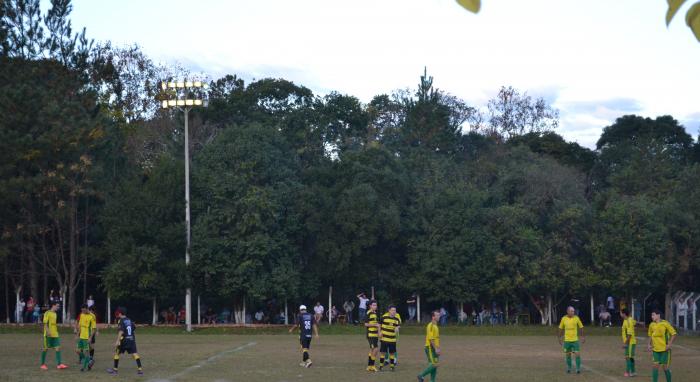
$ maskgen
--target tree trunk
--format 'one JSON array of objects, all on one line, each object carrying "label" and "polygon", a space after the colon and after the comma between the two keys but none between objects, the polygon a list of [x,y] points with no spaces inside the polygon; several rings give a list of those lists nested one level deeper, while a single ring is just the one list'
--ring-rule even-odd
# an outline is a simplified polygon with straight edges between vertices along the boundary
[{"label": "tree trunk", "polygon": [[547,322],[549,326],[552,326],[552,297],[551,293],[547,295]]},{"label": "tree trunk", "polygon": [[10,322],[10,313],[9,292],[9,284],[8,271],[7,258],[5,261],[4,277],[5,295],[6,318],[6,323],[9,324]]},{"label": "tree trunk", "polygon": [[672,309],[671,305],[672,303],[672,295],[670,291],[670,289],[667,290],[669,290],[665,295],[664,314],[665,312],[664,318],[669,321],[672,320],[672,315],[671,317]]},{"label": "tree trunk", "polygon": [[84,238],[84,245],[83,250],[84,254],[83,265],[83,301],[87,301],[88,297],[87,286],[88,257],[88,228],[89,220],[88,209],[89,197],[86,196],[85,205],[85,223],[83,236]]},{"label": "tree trunk", "polygon": [[38,303],[39,299],[39,274],[37,268],[36,259],[33,252],[34,252],[33,243],[29,250],[30,250],[31,254],[27,258],[29,282],[30,296],[34,298]]},{"label": "tree trunk", "polygon": [[78,272],[77,255],[76,251],[77,247],[77,212],[76,199],[73,195],[71,202],[71,209],[72,207],[70,225],[69,248],[69,263],[68,286],[68,309],[66,313],[68,322],[72,319],[77,306],[76,301],[76,289],[79,281]]}]

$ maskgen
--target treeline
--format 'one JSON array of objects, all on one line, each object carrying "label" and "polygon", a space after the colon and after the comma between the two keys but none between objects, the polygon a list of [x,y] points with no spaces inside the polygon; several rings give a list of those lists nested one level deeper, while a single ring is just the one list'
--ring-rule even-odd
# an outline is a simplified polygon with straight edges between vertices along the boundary
[{"label": "treeline", "polygon": [[183,113],[158,109],[158,81],[194,76],[182,69],[171,69],[155,64],[136,47],[122,48],[91,42],[83,32],[73,33],[69,20],[70,0],[52,0],[49,12],[41,14],[38,0],[5,0],[0,7],[0,209],[2,217],[0,261],[3,266],[6,314],[10,316],[15,294],[32,295],[44,302],[49,289],[64,290],[70,315],[87,295],[98,290],[116,299],[158,301],[179,298],[188,284],[199,294],[240,305],[243,298],[254,300],[313,298],[330,286],[344,294],[374,286],[384,301],[397,301],[416,290],[428,301],[447,303],[490,299],[556,297],[603,291],[625,296],[698,289],[700,250],[700,146],[670,115],[653,119],[626,115],[604,129],[594,151],[566,141],[555,133],[559,114],[543,101],[506,86],[482,109],[434,87],[426,73],[416,88],[375,96],[369,103],[335,92],[322,96],[284,79],[264,79],[247,83],[233,74],[210,82],[210,106],[190,112],[193,263],[185,269]]}]

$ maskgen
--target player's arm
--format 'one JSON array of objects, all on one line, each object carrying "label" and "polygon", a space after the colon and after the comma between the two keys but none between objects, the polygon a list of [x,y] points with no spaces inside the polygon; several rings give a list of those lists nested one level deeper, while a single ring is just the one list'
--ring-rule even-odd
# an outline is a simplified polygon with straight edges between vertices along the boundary
[{"label": "player's arm", "polygon": [[581,342],[584,343],[585,343],[584,329],[585,328],[581,327],[579,329],[579,335],[581,339]]},{"label": "player's arm", "polygon": [[438,355],[440,355],[440,349],[439,347],[435,345],[435,340],[436,339],[432,338],[430,340],[431,347],[436,351],[434,352]]},{"label": "player's arm", "polygon": [[117,347],[120,345],[121,339],[123,336],[124,332],[121,326],[121,324],[118,329],[116,341],[115,343],[115,347]]},{"label": "player's arm", "polygon": [[652,336],[651,327],[648,333],[648,342],[647,351],[651,351],[652,349]]},{"label": "player's arm", "polygon": [[289,330],[289,333],[293,333],[294,330],[300,326],[298,325],[292,325]]},{"label": "player's arm", "polygon": [[319,337],[318,324],[314,323],[312,323],[312,325],[314,332],[316,338],[318,339]]},{"label": "player's arm", "polygon": [[667,352],[669,350],[670,350],[672,345],[674,341],[677,336],[676,334],[672,334],[670,338],[666,347]]}]

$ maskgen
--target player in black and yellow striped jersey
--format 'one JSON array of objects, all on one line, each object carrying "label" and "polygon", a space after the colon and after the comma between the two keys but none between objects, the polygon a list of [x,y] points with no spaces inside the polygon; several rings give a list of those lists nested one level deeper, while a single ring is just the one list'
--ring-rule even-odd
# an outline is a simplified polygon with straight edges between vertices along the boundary
[{"label": "player in black and yellow striped jersey", "polygon": [[396,312],[396,306],[390,306],[387,312],[381,316],[381,335],[380,360],[379,369],[381,370],[384,365],[385,359],[389,361],[392,372],[395,370],[396,362],[397,341],[398,331],[401,324],[400,316]]},{"label": "player in black and yellow striped jersey", "polygon": [[368,357],[368,362],[367,371],[372,372],[376,372],[377,370],[375,364],[379,349],[380,325],[379,319],[380,320],[379,314],[377,308],[377,302],[373,299],[369,305],[369,310],[366,315],[366,319],[364,324],[367,330],[366,334],[370,349]]}]

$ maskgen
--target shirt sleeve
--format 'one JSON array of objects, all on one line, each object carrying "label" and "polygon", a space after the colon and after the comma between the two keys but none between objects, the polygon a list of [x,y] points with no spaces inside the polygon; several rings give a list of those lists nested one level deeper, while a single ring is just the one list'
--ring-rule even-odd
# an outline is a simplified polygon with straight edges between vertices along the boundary
[{"label": "shirt sleeve", "polygon": [[560,322],[559,327],[559,329],[564,329],[564,320],[563,318]]},{"label": "shirt sleeve", "polygon": [[665,326],[666,326],[668,331],[671,336],[672,334],[672,336],[677,334],[676,330],[674,329],[672,325],[667,322],[665,322]]}]

